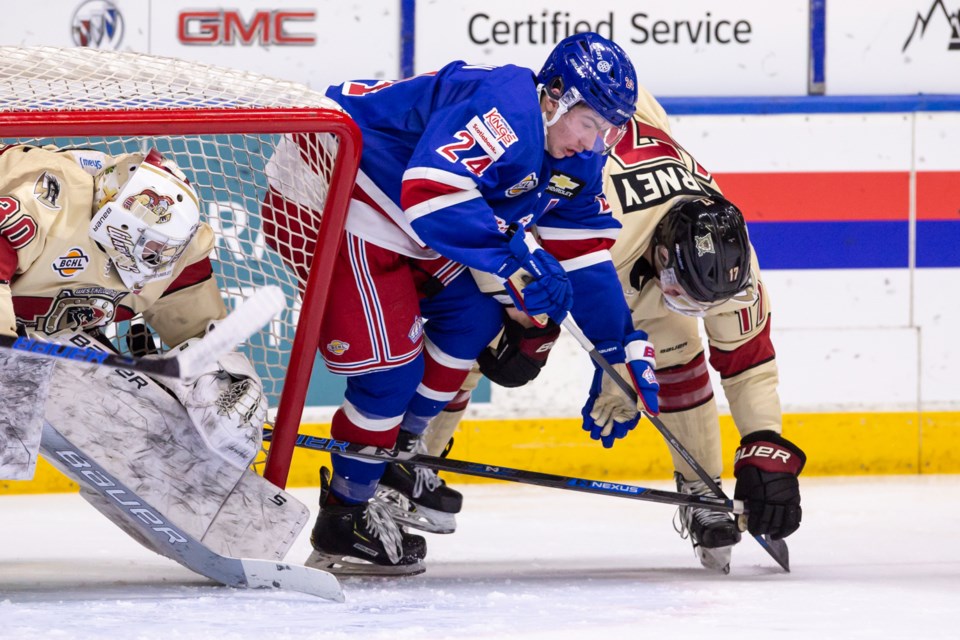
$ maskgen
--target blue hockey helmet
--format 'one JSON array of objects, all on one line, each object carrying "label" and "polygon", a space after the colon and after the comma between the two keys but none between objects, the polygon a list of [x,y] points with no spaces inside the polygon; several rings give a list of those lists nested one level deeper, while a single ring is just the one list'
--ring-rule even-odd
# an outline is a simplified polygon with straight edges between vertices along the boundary
[{"label": "blue hockey helmet", "polygon": [[561,103],[561,114],[580,101],[585,103],[618,129],[624,127],[633,115],[638,94],[636,72],[629,58],[620,46],[596,33],[586,32],[572,35],[564,39],[554,48],[537,77],[538,82],[542,85],[550,98]]}]

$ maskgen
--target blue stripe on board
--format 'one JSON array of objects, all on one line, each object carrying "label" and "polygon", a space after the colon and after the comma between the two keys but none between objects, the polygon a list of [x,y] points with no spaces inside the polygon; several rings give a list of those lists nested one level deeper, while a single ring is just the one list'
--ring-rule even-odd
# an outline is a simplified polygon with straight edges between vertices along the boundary
[{"label": "blue stripe on board", "polygon": [[952,94],[934,95],[841,96],[701,97],[661,97],[657,98],[669,115],[758,115],[800,113],[883,113],[928,111],[960,111],[960,95]]},{"label": "blue stripe on board", "polygon": [[906,221],[858,222],[751,222],[749,227],[751,238],[763,269],[834,269],[857,268],[908,268],[908,225]]},{"label": "blue stripe on board", "polygon": [[935,268],[942,267],[960,267],[960,221],[919,221],[917,225],[917,250],[916,261],[917,267]]}]

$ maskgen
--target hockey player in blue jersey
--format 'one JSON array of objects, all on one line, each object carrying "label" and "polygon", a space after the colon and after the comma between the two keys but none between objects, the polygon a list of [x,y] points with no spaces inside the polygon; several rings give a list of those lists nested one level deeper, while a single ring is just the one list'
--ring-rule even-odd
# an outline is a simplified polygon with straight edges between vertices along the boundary
[{"label": "hockey player in blue jersey", "polygon": [[[360,125],[364,147],[330,296],[336,301],[322,322],[320,347],[329,370],[348,377],[344,402],[332,418],[332,437],[370,445],[416,450],[427,423],[456,395],[476,358],[502,327],[504,311],[499,301],[483,293],[476,282],[494,279],[517,307],[533,317],[548,316],[559,323],[569,311],[611,362],[622,363],[634,380],[646,409],[657,413],[657,389],[652,351],[644,333],[635,331],[608,250],[620,230],[601,192],[603,154],[619,140],[635,108],[637,80],[631,62],[616,44],[596,34],[584,32],[559,42],[539,74],[516,66],[490,67],[454,62],[435,72],[400,81],[349,81],[326,92]],[[321,509],[311,539],[314,549],[308,564],[341,573],[412,574],[423,570],[426,542],[396,524],[383,504],[371,500],[386,466],[334,454],[332,479],[321,469]],[[308,170],[311,150],[294,147],[282,161],[290,171]],[[440,483],[434,473],[385,478],[384,483]],[[635,419],[604,426],[604,437],[622,437],[636,423]],[[303,206],[296,194],[270,193],[287,206]],[[449,489],[444,496],[448,512],[459,509],[459,494]],[[535,224],[541,245],[526,230]]]}]

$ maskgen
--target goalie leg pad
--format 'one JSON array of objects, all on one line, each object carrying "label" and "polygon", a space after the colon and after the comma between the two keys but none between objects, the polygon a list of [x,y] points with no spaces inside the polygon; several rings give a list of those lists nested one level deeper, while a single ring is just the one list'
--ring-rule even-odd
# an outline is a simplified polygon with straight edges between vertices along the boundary
[{"label": "goalie leg pad", "polygon": [[0,355],[0,479],[11,480],[28,480],[33,477],[41,439],[43,410],[49,387],[54,364],[53,360],[27,357],[4,350]]},{"label": "goalie leg pad", "polygon": [[[281,559],[309,517],[308,508],[248,470],[240,469],[210,450],[177,400],[147,377],[127,371],[102,368],[78,369],[76,365],[55,365],[45,417],[64,436],[172,522],[219,553],[274,560]],[[117,523],[108,511],[103,513]]]}]

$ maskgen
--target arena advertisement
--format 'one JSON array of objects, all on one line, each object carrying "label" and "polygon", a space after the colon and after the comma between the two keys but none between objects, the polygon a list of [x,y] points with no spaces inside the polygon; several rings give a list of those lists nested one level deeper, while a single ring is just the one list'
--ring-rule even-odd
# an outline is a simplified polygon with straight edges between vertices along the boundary
[{"label": "arena advertisement", "polygon": [[[399,75],[399,4],[391,0],[375,0],[358,5],[326,0],[295,0],[281,4],[259,0],[238,0],[227,5],[212,2],[115,0],[57,0],[45,15],[42,29],[36,28],[36,8],[21,5],[6,7],[4,21],[9,30],[3,44],[88,47],[156,54],[266,74],[282,79],[299,82],[319,90],[350,77],[393,78]],[[357,46],[362,42],[377,42],[377,47]]]},{"label": "arena advertisement", "polygon": [[515,64],[538,69],[553,46],[567,34],[593,30],[621,44],[637,66],[640,81],[657,95],[804,95],[807,91],[808,59],[808,3],[801,0],[768,3],[757,0],[722,4],[701,0],[678,3],[663,0],[640,3],[617,0],[598,7],[567,0],[542,5],[493,0],[484,3],[462,2],[420,3],[417,7],[416,72],[430,71],[457,57],[477,64]]},{"label": "arena advertisement", "polygon": [[827,2],[826,57],[827,94],[859,94],[954,93],[960,91],[960,8],[957,3],[946,0],[884,0],[871,4],[871,11],[865,11],[855,2]]}]

